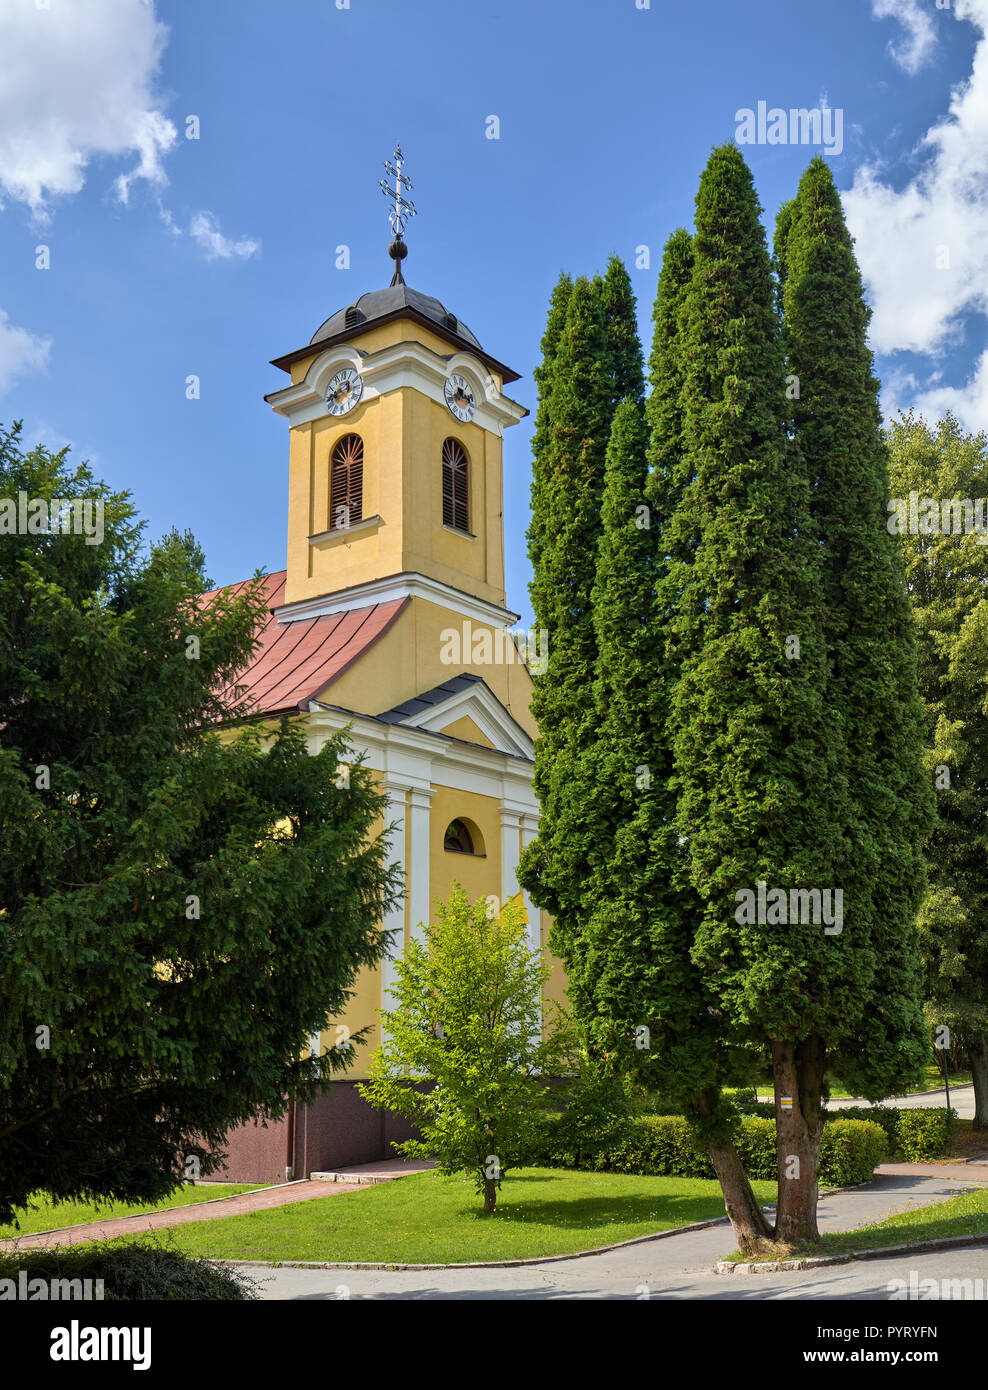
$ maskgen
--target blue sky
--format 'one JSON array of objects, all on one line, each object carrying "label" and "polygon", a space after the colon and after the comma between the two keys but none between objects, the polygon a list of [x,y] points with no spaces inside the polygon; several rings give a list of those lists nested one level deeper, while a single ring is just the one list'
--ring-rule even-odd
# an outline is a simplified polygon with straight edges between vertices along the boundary
[{"label": "blue sky", "polygon": [[[420,213],[409,226],[406,279],[465,319],[488,351],[523,374],[510,393],[534,409],[533,377],[549,294],[561,268],[593,274],[614,249],[627,261],[637,293],[645,348],[661,248],[675,226],[690,225],[697,180],[712,146],[734,137],[739,107],[829,107],[843,111],[844,151],[832,157],[875,309],[873,336],[888,409],[916,402],[931,414],[951,407],[970,429],[980,428],[988,402],[988,44],[988,0],[829,0],[826,5],[683,0],[493,0],[489,6],[436,0],[280,0],[86,0],[0,0],[0,421],[23,418],[28,439],[70,445],[113,485],[130,489],[152,535],[188,525],[200,539],[217,583],[284,566],[288,425],[262,399],[285,381],[268,359],[304,344],[330,312],[389,281],[387,206],[376,185],[397,138],[404,147]],[[508,603],[528,621],[526,542],[531,419],[505,436]],[[814,151],[803,145],[746,146],[768,223]],[[201,399],[186,399],[186,377],[200,377]],[[350,247],[350,270],[335,268],[338,245]],[[200,139],[185,139],[187,116],[199,117]],[[50,270],[34,268],[40,245],[49,247]],[[635,268],[639,247],[650,247],[651,267]],[[499,118],[500,139],[487,139],[488,117]]]}]

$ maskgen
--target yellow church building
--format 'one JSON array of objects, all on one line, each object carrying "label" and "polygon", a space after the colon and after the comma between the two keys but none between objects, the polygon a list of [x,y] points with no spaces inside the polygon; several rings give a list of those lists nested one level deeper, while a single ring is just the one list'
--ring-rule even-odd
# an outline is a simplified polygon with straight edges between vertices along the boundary
[{"label": "yellow church building", "polygon": [[[378,1010],[387,1006],[396,956],[458,880],[470,896],[502,903],[520,892],[515,874],[521,850],[536,836],[539,810],[532,786],[534,724],[529,708],[532,686],[524,645],[511,636],[519,617],[506,608],[503,518],[503,433],[529,412],[504,392],[519,376],[487,352],[467,326],[436,299],[412,289],[403,280],[403,222],[409,211],[397,151],[392,283],[332,313],[306,344],[273,360],[289,381],[265,398],[288,426],[289,485],[286,569],[267,578],[269,615],[254,657],[241,679],[256,715],[304,719],[312,752],[344,726],[386,795],[389,855],[404,873],[405,899],[384,921],[395,945],[377,970],[362,972],[347,1017],[331,1021],[310,1046],[317,1053],[370,1024],[372,1045],[358,1050],[354,1067],[312,1107],[298,1109],[279,1122],[241,1127],[229,1136],[226,1175],[234,1180],[275,1181],[391,1156],[390,1141],[408,1136],[406,1121],[371,1109],[354,1090],[379,1036]],[[549,922],[523,893],[532,946],[545,946]],[[560,968],[555,964],[552,993],[561,988]]]}]

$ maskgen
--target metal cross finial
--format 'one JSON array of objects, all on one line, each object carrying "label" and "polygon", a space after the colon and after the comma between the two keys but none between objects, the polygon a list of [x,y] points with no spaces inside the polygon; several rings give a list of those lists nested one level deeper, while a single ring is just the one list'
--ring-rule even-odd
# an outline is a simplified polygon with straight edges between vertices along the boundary
[{"label": "metal cross finial", "polygon": [[418,213],[416,207],[405,195],[405,190],[411,190],[413,186],[411,180],[402,172],[404,160],[399,143],[393,155],[393,162],[387,161],[384,165],[386,171],[393,181],[393,187],[383,180],[379,180],[379,186],[384,194],[392,203],[389,218],[395,238],[400,241],[409,219]]}]

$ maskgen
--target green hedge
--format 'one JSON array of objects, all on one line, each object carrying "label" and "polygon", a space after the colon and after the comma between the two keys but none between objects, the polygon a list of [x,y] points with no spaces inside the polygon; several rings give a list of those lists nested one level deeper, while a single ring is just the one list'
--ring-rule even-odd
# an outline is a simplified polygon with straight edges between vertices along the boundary
[{"label": "green hedge", "polygon": [[[880,1125],[886,1134],[889,1157],[900,1161],[917,1162],[941,1157],[948,1151],[950,1140],[956,1126],[956,1113],[942,1108],[899,1108],[878,1105],[870,1106],[843,1107],[827,1111],[828,1123],[836,1119],[855,1119]],[[743,1107],[745,1113],[774,1120],[775,1111],[774,1103],[763,1103]]]},{"label": "green hedge", "polygon": [[[708,1178],[715,1176],[706,1152],[697,1146],[685,1119],[680,1116],[638,1116],[625,1119],[618,1130],[612,1129],[605,1142],[576,1144],[564,1115],[545,1115],[541,1145],[529,1156],[532,1164],[634,1174]],[[841,1118],[825,1121],[821,1150],[820,1181],[828,1185],[848,1185],[869,1180],[888,1148],[882,1127],[862,1120]],[[777,1175],[775,1123],[766,1117],[746,1116],[740,1122],[735,1144],[748,1176],[753,1179],[773,1179]]]}]

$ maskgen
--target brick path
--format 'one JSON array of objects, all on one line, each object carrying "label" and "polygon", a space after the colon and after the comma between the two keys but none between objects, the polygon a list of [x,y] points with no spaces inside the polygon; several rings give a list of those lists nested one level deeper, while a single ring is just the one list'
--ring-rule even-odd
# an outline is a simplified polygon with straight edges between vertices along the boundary
[{"label": "brick path", "polygon": [[198,1221],[208,1221],[364,1189],[367,1183],[391,1180],[433,1166],[428,1163],[405,1163],[399,1160],[360,1165],[349,1165],[331,1180],[303,1181],[140,1215],[111,1218],[51,1231],[26,1234],[16,1238],[0,1240],[0,1251],[14,1251],[80,1244],[85,1242],[140,1234]]}]

